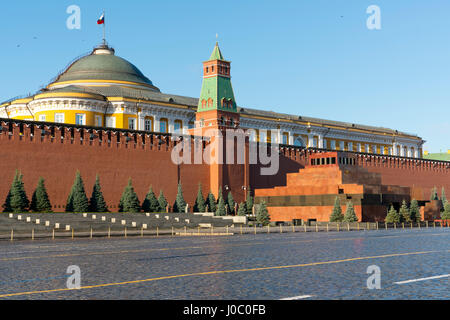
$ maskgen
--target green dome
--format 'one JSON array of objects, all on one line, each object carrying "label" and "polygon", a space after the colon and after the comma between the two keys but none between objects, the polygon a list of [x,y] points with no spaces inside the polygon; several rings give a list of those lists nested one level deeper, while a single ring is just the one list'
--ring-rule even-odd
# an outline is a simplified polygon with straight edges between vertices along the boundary
[{"label": "green dome", "polygon": [[61,82],[83,80],[105,80],[105,82],[112,81],[121,81],[132,82],[149,86],[158,91],[160,90],[152,85],[154,84],[135,66],[133,64],[122,58],[114,55],[114,49],[110,48],[107,46],[99,46],[89,55],[77,60],[68,67],[64,72],[59,75],[53,85]]}]

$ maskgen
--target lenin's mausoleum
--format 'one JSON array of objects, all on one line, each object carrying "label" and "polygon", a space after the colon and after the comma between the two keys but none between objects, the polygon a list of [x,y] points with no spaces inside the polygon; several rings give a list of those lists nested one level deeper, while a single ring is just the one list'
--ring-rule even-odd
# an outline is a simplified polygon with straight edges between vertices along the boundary
[{"label": "lenin's mausoleum", "polygon": [[[245,200],[248,189],[253,191],[256,204],[265,200],[272,221],[313,220],[328,221],[336,197],[340,198],[343,211],[350,200],[360,221],[383,221],[391,204],[398,208],[402,201],[418,200],[424,220],[439,218],[439,206],[430,199],[431,188],[450,190],[450,162],[423,159],[422,147],[424,140],[416,135],[390,129],[265,111],[238,106],[231,84],[230,62],[224,58],[217,44],[208,60],[203,63],[203,83],[199,99],[164,93],[134,65],[116,55],[115,50],[104,44],[72,63],[43,89],[31,96],[10,99],[0,105],[0,136],[2,185],[0,183],[0,202],[5,199],[16,169],[22,172],[27,194],[31,194],[39,177],[44,177],[54,212],[63,212],[77,170],[81,171],[87,190],[93,185],[96,175],[100,176],[104,196],[110,211],[117,211],[118,203],[124,187],[130,177],[141,200],[151,184],[156,191],[162,190],[171,204],[175,199],[178,181],[182,183],[185,198],[192,209],[200,182],[205,194],[210,190],[217,196],[220,187],[226,197],[230,191],[238,203]],[[227,136],[226,131],[242,129],[247,133],[243,150],[234,149],[233,159],[243,154],[244,163],[177,163],[172,160],[173,150],[183,139],[192,141],[192,149],[201,148],[206,150],[215,137],[207,133],[213,129]],[[249,161],[253,154],[251,146],[267,145],[272,147],[270,154],[279,156],[278,170],[272,175],[263,175],[261,169],[267,167],[267,163]],[[231,150],[224,148],[224,157]]]}]

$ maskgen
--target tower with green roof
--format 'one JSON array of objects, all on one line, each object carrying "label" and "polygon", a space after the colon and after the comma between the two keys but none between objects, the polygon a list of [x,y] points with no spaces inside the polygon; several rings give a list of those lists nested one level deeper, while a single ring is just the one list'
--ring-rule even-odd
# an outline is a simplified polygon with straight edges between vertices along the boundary
[{"label": "tower with green roof", "polygon": [[[225,112],[225,121],[230,120],[229,117],[236,118],[228,113],[237,113],[237,106],[231,82],[230,67],[230,62],[224,59],[218,44],[217,42],[209,59],[203,63],[203,80],[201,92],[198,105],[198,113],[209,111],[217,110]],[[233,120],[230,126],[234,126],[235,122]],[[225,125],[230,125],[230,123],[225,123]]]}]

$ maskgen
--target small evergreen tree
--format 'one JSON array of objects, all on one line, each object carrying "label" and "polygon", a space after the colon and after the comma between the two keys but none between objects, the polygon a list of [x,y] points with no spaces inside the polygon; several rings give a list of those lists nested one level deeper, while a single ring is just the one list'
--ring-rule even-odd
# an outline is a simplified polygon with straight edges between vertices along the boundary
[{"label": "small evergreen tree", "polygon": [[161,211],[160,204],[155,194],[152,189],[152,186],[150,186],[150,188],[142,204],[142,210],[145,212],[152,212],[152,213]]},{"label": "small evergreen tree", "polygon": [[119,211],[122,212],[133,213],[140,212],[141,209],[139,200],[137,194],[136,194],[132,185],[132,181],[130,177],[128,184],[125,188],[120,201],[119,206]]},{"label": "small evergreen tree", "polygon": [[207,198],[206,203],[208,207],[209,212],[216,212],[217,208],[216,201],[214,194],[210,191]]},{"label": "small evergreen tree", "polygon": [[437,189],[435,186],[433,189],[432,187],[431,194],[431,201],[435,200],[439,200],[438,193],[437,194]]},{"label": "small evergreen tree", "polygon": [[344,217],[344,216],[342,213],[341,204],[340,206],[340,201],[339,197],[336,197],[335,200],[334,207],[331,215],[330,216],[330,222],[339,222],[343,221]]},{"label": "small evergreen tree", "polygon": [[446,201],[444,205],[444,210],[441,214],[441,219],[444,220],[450,220],[450,202]]},{"label": "small evergreen tree", "polygon": [[185,213],[186,203],[184,199],[181,182],[178,185],[178,190],[177,194],[176,199],[173,206],[173,212]]},{"label": "small evergreen tree", "polygon": [[358,219],[354,210],[354,208],[352,202],[349,201],[347,204],[347,208],[343,219],[344,222],[357,222],[358,220]]},{"label": "small evergreen tree", "polygon": [[3,206],[4,208],[4,212],[26,212],[29,207],[30,203],[26,195],[24,185],[22,180],[23,176],[17,169],[13,181],[13,182],[6,198],[5,202]]},{"label": "small evergreen tree", "polygon": [[231,192],[228,193],[227,205],[228,203],[229,212],[230,214],[234,214],[235,212],[234,213],[235,209],[235,206],[236,202],[234,200],[233,196]]},{"label": "small evergreen tree", "polygon": [[421,220],[420,207],[419,209],[418,201],[414,199],[411,201],[410,208],[410,217],[411,221],[416,222],[420,222]]},{"label": "small evergreen tree", "polygon": [[45,186],[44,180],[41,176],[38,181],[38,184],[32,196],[32,200],[31,202],[30,209],[34,212],[52,212],[52,207]]},{"label": "small evergreen tree", "polygon": [[241,202],[239,205],[237,215],[240,216],[245,216],[247,214],[247,210],[245,202]]},{"label": "small evergreen tree", "polygon": [[204,201],[202,190],[202,186],[200,182],[199,187],[197,197],[193,208],[194,212],[205,212],[206,206],[205,199]]},{"label": "small evergreen tree", "polygon": [[390,209],[385,219],[385,222],[388,223],[399,223],[400,221],[400,216],[398,212],[397,212],[393,206],[392,204],[390,208]]},{"label": "small evergreen tree", "polygon": [[402,203],[402,205],[399,211],[400,221],[400,222],[409,223],[411,222],[411,216],[410,211],[407,205],[405,200],[403,200]]},{"label": "small evergreen tree", "polygon": [[66,211],[71,212],[75,212],[80,213],[85,212],[89,210],[89,202],[85,192],[84,184],[81,175],[79,171],[77,171],[74,183],[68,198],[67,206],[66,207]]},{"label": "small evergreen tree", "polygon": [[250,186],[248,189],[246,203],[247,214],[251,215],[253,212],[252,213],[253,208],[254,200],[251,194]]},{"label": "small evergreen tree", "polygon": [[215,214],[217,216],[225,216],[226,214],[225,202],[222,195],[221,188],[219,192],[219,197],[217,206]]},{"label": "small evergreen tree", "polygon": [[264,226],[268,225],[270,222],[270,216],[267,209],[265,202],[266,201],[262,201],[259,205],[256,214],[256,222],[261,224]]},{"label": "small evergreen tree", "polygon": [[443,204],[447,201],[445,191],[444,185],[441,190],[441,200]]},{"label": "small evergreen tree", "polygon": [[96,177],[95,184],[94,184],[90,200],[89,201],[89,211],[92,212],[108,212],[108,208],[101,190],[99,175],[97,173]]},{"label": "small evergreen tree", "polygon": [[160,190],[160,195],[159,193],[158,201],[161,212],[166,212],[166,210],[168,203],[166,199],[162,190]]}]

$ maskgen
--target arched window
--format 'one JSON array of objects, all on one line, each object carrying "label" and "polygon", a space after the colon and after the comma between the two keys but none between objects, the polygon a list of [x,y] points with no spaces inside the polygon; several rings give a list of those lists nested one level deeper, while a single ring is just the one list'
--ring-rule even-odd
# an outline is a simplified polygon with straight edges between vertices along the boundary
[{"label": "arched window", "polygon": [[179,133],[181,133],[183,128],[183,125],[182,120],[175,120],[174,123],[174,132]]},{"label": "arched window", "polygon": [[166,118],[161,118],[160,121],[160,125],[159,132],[163,133],[167,133],[168,131],[168,119]]},{"label": "arched window", "polygon": [[153,117],[145,117],[144,124],[144,130],[147,131],[151,131],[149,132],[153,131]]},{"label": "arched window", "polygon": [[208,100],[208,107],[212,107],[213,105],[213,100],[214,99],[210,98]]},{"label": "arched window", "polygon": [[294,141],[294,146],[296,146],[305,147],[306,145],[301,137],[296,137]]},{"label": "arched window", "polygon": [[202,108],[205,108],[207,104],[207,102],[204,98],[201,103],[202,104]]}]

